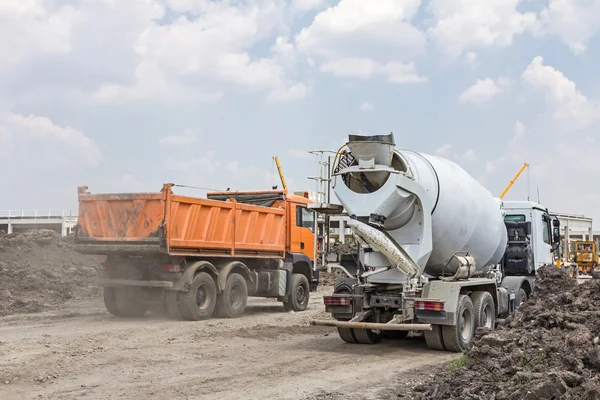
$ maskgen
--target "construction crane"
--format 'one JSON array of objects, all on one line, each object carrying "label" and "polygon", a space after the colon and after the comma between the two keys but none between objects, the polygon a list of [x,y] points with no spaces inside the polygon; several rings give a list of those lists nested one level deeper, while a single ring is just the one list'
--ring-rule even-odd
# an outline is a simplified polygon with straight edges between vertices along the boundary
[{"label": "construction crane", "polygon": [[524,163],[520,170],[518,172],[510,182],[504,190],[500,196],[500,199],[504,199],[503,198],[513,185],[515,182],[526,168],[530,166],[528,165],[530,164]]},{"label": "construction crane", "polygon": [[276,164],[279,175],[282,183],[283,189],[287,191],[287,185],[281,168],[278,157],[276,156],[273,157],[273,158]]}]

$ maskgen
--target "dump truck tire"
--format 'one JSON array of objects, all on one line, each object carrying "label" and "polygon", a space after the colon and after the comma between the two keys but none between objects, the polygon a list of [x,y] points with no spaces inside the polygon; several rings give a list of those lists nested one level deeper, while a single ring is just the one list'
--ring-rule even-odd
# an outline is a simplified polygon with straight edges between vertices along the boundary
[{"label": "dump truck tire", "polygon": [[475,330],[480,327],[484,327],[493,330],[495,329],[496,313],[494,301],[492,295],[486,291],[476,291],[471,296],[472,301],[475,313]]},{"label": "dump truck tire", "polygon": [[141,299],[141,294],[139,288],[133,287],[116,288],[115,295],[116,305],[121,316],[132,318],[144,316],[148,310],[148,308]]},{"label": "dump truck tire", "polygon": [[446,351],[442,334],[442,325],[432,325],[432,331],[424,331],[424,337],[427,345],[430,349],[435,350],[442,351]]},{"label": "dump truck tire", "polygon": [[468,350],[471,346],[474,338],[475,328],[475,312],[473,304],[469,296],[465,295],[460,295],[455,316],[455,320],[453,325],[444,325],[442,328],[442,333],[445,347],[448,351],[455,352],[462,352]]},{"label": "dump truck tire", "polygon": [[359,344],[374,344],[379,343],[381,339],[381,335],[369,329],[352,329],[354,336]]},{"label": "dump truck tire", "polygon": [[286,311],[303,311],[308,307],[310,288],[309,283],[307,278],[302,274],[293,274],[291,281],[291,290],[290,295],[287,301],[283,302]]},{"label": "dump truck tire", "polygon": [[222,293],[218,295],[215,311],[215,315],[226,318],[238,318],[242,316],[245,310],[247,304],[248,294],[247,285],[245,280],[239,273],[231,273],[227,278],[225,287]]},{"label": "dump truck tire", "polygon": [[118,317],[122,316],[117,306],[116,298],[115,293],[115,288],[109,287],[103,287],[103,298],[105,306],[108,312],[113,315]]},{"label": "dump truck tire", "polygon": [[195,276],[190,285],[188,292],[180,293],[179,298],[179,307],[184,319],[194,321],[204,320],[210,318],[216,306],[217,294],[215,281],[207,272],[199,272]]},{"label": "dump truck tire", "polygon": [[169,316],[174,319],[179,320],[184,319],[180,309],[179,292],[171,290],[167,290],[165,294],[165,303]]}]

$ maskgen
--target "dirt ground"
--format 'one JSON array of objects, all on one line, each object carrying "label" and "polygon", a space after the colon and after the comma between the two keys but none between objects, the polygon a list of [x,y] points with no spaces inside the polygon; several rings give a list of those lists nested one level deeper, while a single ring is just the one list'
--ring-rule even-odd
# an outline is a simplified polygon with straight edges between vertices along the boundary
[{"label": "dirt ground", "polygon": [[112,399],[116,398],[141,399],[364,399],[397,398],[398,388],[413,386],[431,375],[432,369],[457,355],[428,350],[422,340],[383,341],[376,345],[352,345],[342,342],[334,328],[316,327],[308,325],[309,318],[324,317],[322,295],[332,292],[330,287],[322,287],[312,297],[308,311],[286,313],[280,303],[264,299],[252,299],[244,316],[239,319],[215,319],[199,322],[174,321],[151,316],[140,319],[120,319],[107,314],[100,300],[83,302],[68,302],[62,309],[42,313],[13,315],[0,318],[0,399]]}]

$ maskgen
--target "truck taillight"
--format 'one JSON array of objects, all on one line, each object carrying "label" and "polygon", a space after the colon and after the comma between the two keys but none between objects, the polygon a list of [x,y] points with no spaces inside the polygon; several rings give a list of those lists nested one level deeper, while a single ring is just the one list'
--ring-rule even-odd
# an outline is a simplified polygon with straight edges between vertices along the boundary
[{"label": "truck taillight", "polygon": [[416,300],[415,303],[415,307],[417,310],[438,311],[443,311],[445,310],[445,306],[443,301],[439,300],[427,300],[421,299],[423,300]]},{"label": "truck taillight", "polygon": [[175,265],[167,264],[165,265],[164,266],[164,272],[180,272],[181,270],[180,265]]},{"label": "truck taillight", "polygon": [[342,306],[349,305],[350,303],[350,299],[349,297],[325,296],[323,297],[324,303],[325,305],[334,306]]}]

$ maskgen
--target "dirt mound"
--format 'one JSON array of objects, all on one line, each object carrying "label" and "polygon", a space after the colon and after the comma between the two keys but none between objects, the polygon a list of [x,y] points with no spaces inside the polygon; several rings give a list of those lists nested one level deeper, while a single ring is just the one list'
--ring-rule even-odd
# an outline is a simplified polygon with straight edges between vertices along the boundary
[{"label": "dirt mound", "polygon": [[341,243],[337,242],[331,245],[330,244],[329,250],[331,253],[335,253],[341,255],[351,255],[356,254],[357,250],[357,247],[355,242],[349,243]]},{"label": "dirt mound", "polygon": [[28,313],[41,311],[59,306],[67,300],[97,297],[100,292],[99,288],[92,285],[92,279],[95,274],[95,267],[104,257],[81,255],[72,249],[70,240],[62,237],[51,230],[35,230],[24,233],[4,235],[0,236],[0,316],[18,313]]},{"label": "dirt mound", "polygon": [[540,268],[534,295],[494,331],[479,329],[473,348],[466,353],[466,366],[456,369],[444,377],[439,377],[414,389],[419,393],[415,397],[419,399],[492,399],[496,400],[547,399],[600,399],[600,280],[592,280],[579,284],[555,267]]}]

